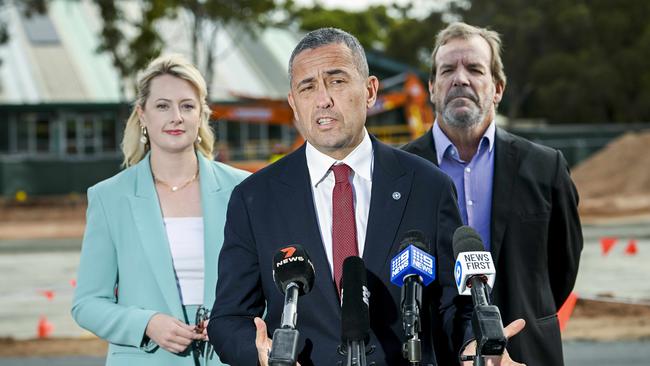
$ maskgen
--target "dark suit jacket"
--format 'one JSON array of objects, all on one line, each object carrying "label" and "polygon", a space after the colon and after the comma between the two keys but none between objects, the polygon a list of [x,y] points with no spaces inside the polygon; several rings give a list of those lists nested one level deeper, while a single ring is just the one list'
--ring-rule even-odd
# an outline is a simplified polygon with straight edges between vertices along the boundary
[{"label": "dark suit jacket", "polygon": [[[498,128],[496,132],[491,227],[491,250],[497,273],[492,295],[493,303],[499,307],[505,325],[518,318],[524,318],[527,323],[525,329],[510,340],[507,348],[512,358],[531,366],[563,366],[561,337],[556,313],[573,288],[578,271],[579,258],[583,245],[581,227],[577,211],[578,195],[570,176],[566,161],[559,151],[536,144]],[[438,164],[431,130],[418,139],[406,145],[403,149]]]},{"label": "dark suit jacket", "polygon": [[[341,334],[341,307],[318,228],[304,147],[250,177],[236,188],[229,203],[223,248],[219,260],[219,273],[216,298],[208,330],[210,339],[222,360],[233,365],[257,365],[253,317],[264,315],[270,335],[280,324],[284,298],[272,279],[272,258],[279,249],[290,244],[301,244],[311,257],[315,270],[315,283],[311,292],[299,298],[297,325],[300,335],[298,352],[300,365],[334,365],[346,359],[337,352]],[[371,332],[368,345],[376,349],[368,356],[368,364],[375,361],[377,365],[407,365],[400,350],[404,340],[399,306],[400,288],[390,283],[390,259],[398,253],[400,237],[408,230],[420,229],[431,239],[429,250],[436,258],[437,279],[425,291],[426,307],[422,311],[423,364],[435,364],[430,331],[433,320],[441,323],[456,351],[472,335],[468,321],[471,315],[471,300],[457,296],[453,275],[454,262],[451,244],[452,233],[460,224],[453,183],[444,173],[425,160],[386,145],[373,138],[374,164],[370,208],[363,258],[367,269],[370,304]],[[393,192],[399,192],[402,196],[394,200]]]}]

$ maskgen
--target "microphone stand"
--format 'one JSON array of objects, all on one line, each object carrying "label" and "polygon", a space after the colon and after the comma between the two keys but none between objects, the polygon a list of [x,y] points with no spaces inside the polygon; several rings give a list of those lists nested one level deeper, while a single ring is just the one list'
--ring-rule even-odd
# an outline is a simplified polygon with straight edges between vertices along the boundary
[{"label": "microphone stand", "polygon": [[346,366],[365,366],[367,365],[365,349],[365,342],[362,340],[353,340],[347,342],[347,361]]},{"label": "microphone stand", "polygon": [[297,359],[297,349],[299,333],[295,328],[297,319],[297,307],[299,292],[299,288],[298,284],[294,282],[290,282],[286,287],[284,305],[281,322],[281,327],[274,331],[272,347],[269,356],[269,366],[295,366]]},{"label": "microphone stand", "polygon": [[402,288],[402,298],[404,299],[402,307],[402,322],[404,330],[408,339],[403,345],[403,356],[409,361],[411,365],[416,366],[420,364],[422,358],[421,353],[421,342],[419,338],[419,334],[421,327],[419,311],[422,300],[422,286],[417,286],[421,281],[418,275],[413,274],[404,278],[404,285]]},{"label": "microphone stand", "polygon": [[501,356],[506,348],[507,340],[504,334],[500,314],[498,307],[489,304],[489,289],[487,285],[485,276],[474,276],[470,278],[471,294],[474,305],[474,311],[472,315],[472,327],[474,331],[477,343],[476,354],[473,358],[473,366],[485,366],[484,356]]}]

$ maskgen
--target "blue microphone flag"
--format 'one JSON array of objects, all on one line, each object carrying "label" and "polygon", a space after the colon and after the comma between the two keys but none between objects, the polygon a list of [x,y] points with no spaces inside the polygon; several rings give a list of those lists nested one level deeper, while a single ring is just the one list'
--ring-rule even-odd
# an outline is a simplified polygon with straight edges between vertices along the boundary
[{"label": "blue microphone flag", "polygon": [[412,274],[419,275],[422,279],[423,286],[429,285],[435,278],[435,258],[425,251],[420,249],[413,245],[409,245],[391,260],[391,282],[399,287],[403,287],[404,278]]}]

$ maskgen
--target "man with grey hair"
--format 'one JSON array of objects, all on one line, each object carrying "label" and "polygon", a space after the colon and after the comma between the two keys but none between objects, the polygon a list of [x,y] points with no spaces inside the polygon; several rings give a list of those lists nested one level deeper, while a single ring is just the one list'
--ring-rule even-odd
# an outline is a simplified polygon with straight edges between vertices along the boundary
[{"label": "man with grey hair", "polygon": [[[494,259],[497,274],[492,295],[493,302],[500,308],[504,324],[521,317],[526,320],[526,329],[509,342],[507,349],[512,357],[531,366],[563,365],[562,343],[556,313],[569,295],[575,283],[583,243],[580,222],[577,211],[578,197],[565,160],[559,151],[536,144],[506,132],[495,124],[496,109],[504,93],[506,80],[501,59],[501,41],[497,32],[461,23],[453,23],[438,34],[433,54],[429,85],[431,100],[435,104],[436,118],[432,130],[403,148],[437,165],[453,179],[458,193],[458,202],[463,222],[477,230]],[[451,352],[437,354],[441,364],[449,363],[456,356]]]},{"label": "man with grey hair", "polygon": [[209,338],[222,361],[234,365],[266,365],[272,344],[270,334],[280,326],[285,299],[274,283],[272,257],[281,249],[298,243],[308,252],[315,271],[315,281],[310,292],[300,298],[297,311],[298,360],[301,365],[334,365],[347,362],[341,351],[341,284],[342,262],[350,256],[362,256],[367,270],[371,329],[366,340],[368,365],[408,365],[402,355],[402,345],[406,340],[402,327],[400,309],[400,288],[390,283],[390,261],[398,252],[401,239],[409,230],[418,229],[430,240],[427,248],[436,259],[437,278],[424,292],[425,306],[421,309],[422,325],[422,364],[436,364],[431,333],[432,323],[442,324],[446,341],[457,352],[471,340],[471,300],[458,296],[453,277],[452,233],[461,223],[451,180],[430,162],[379,142],[365,130],[366,112],[376,102],[378,79],[369,75],[363,49],[355,37],[339,29],[327,28],[311,32],[302,39],[291,56],[289,73],[291,84],[288,100],[294,113],[296,127],[307,141],[302,147],[247,179],[234,190],[228,208],[223,247],[220,256],[216,298],[209,325]]}]

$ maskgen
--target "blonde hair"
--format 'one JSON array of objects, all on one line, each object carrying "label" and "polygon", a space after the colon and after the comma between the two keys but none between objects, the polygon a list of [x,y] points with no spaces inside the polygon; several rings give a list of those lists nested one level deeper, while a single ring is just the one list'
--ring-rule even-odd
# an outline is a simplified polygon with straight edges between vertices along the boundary
[{"label": "blonde hair", "polygon": [[432,65],[429,79],[432,84],[435,80],[437,66],[435,60],[436,55],[440,47],[452,40],[457,39],[468,39],[473,36],[479,36],[486,40],[489,45],[492,54],[490,67],[493,79],[497,84],[501,83],[505,89],[506,83],[506,77],[502,60],[501,55],[502,42],[498,33],[489,29],[472,26],[462,22],[456,22],[451,24],[437,34],[434,50],[431,55]]},{"label": "blonde hair", "polygon": [[200,114],[200,122],[198,135],[201,141],[195,144],[197,150],[211,160],[215,136],[209,124],[211,111],[207,103],[207,89],[205,80],[196,67],[179,54],[171,54],[156,58],[139,74],[137,84],[137,97],[133,104],[133,110],[126,124],[121,146],[124,157],[122,165],[128,167],[136,164],[143,159],[150,148],[149,142],[144,144],[140,142],[142,128],[137,111],[138,106],[143,109],[150,93],[152,79],[162,75],[171,75],[187,81],[196,89],[201,107]]}]

